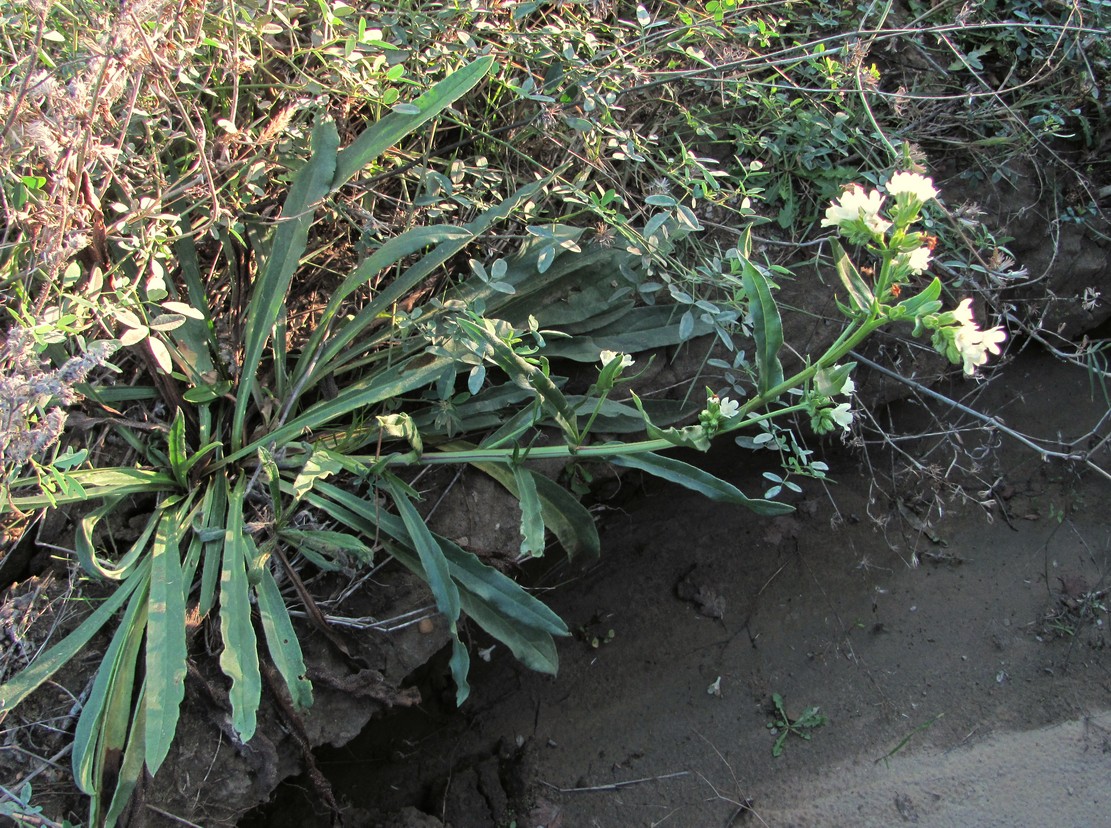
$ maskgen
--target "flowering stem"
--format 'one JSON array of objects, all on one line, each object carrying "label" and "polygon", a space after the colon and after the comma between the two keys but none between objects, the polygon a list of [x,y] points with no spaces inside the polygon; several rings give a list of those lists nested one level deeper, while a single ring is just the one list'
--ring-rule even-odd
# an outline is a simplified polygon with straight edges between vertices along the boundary
[{"label": "flowering stem", "polygon": [[[885,324],[887,320],[873,311],[867,320],[854,330],[853,324],[845,330],[823,356],[813,363],[764,393],[749,400],[739,411],[739,415],[746,417],[743,421],[723,427],[720,433],[726,433],[737,430],[757,420],[747,416],[752,410],[772,402],[790,389],[800,386],[821,370],[832,366],[875,330]],[[776,415],[806,407],[797,405],[777,411]]]},{"label": "flowering stem", "polygon": [[[444,450],[419,454],[414,451],[392,455],[384,459],[387,466],[435,465],[454,463],[491,462],[511,463],[520,458],[520,451],[514,448],[498,449],[474,448],[465,443],[456,442],[443,445]],[[583,446],[562,445],[534,447],[528,451],[528,459],[561,459],[573,457],[583,459],[604,459],[609,457],[658,451],[674,448],[675,443],[663,438],[630,442],[614,442]],[[791,413],[805,410],[806,406],[800,403],[771,412],[752,415],[742,422],[731,425],[727,430],[732,431]],[[373,464],[383,459],[370,456],[353,459]]]}]

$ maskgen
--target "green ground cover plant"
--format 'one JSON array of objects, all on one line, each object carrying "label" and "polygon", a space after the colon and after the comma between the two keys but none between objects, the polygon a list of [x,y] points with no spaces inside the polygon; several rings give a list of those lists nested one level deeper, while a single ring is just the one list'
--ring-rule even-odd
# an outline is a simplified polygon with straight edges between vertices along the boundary
[{"label": "green ground cover plant", "polygon": [[[1093,143],[1101,125],[1083,74],[1107,73],[1098,20],[1045,12],[999,26],[909,7],[910,20],[892,24],[893,4],[637,5],[403,5],[366,11],[344,4],[151,4],[122,11],[46,2],[3,8],[3,192],[6,221],[1,275],[11,324],[3,354],[2,512],[18,518],[69,507],[77,527],[73,564],[113,589],[78,628],[0,686],[0,715],[6,715],[105,629],[111,640],[74,734],[73,769],[95,824],[114,824],[143,773],[157,773],[175,736],[191,644],[188,619],[217,629],[235,733],[249,741],[263,692],[260,661],[274,664],[295,707],[313,701],[290,603],[312,604],[303,573],[369,566],[388,555],[426,581],[452,635],[451,671],[462,703],[470,659],[457,625],[469,617],[531,668],[554,673],[563,622],[513,580],[427,526],[412,473],[437,464],[468,466],[492,477],[520,502],[520,558],[543,555],[550,532],[569,554],[598,554],[592,515],[564,485],[539,472],[538,461],[600,462],[653,475],[768,516],[791,509],[778,499],[796,477],[825,475],[797,424],[820,436],[852,427],[852,349],[895,322],[971,375],[1003,347],[1002,329],[983,329],[946,285],[990,295],[1003,243],[942,206],[898,110],[946,99],[947,89],[882,91],[883,44],[908,36],[931,61],[944,46],[975,74],[990,54],[1045,67],[1067,57],[1071,80],[1032,73],[989,119],[970,113],[951,130],[997,124],[996,145],[1026,153],[1073,127]],[[840,334],[815,353],[785,339],[778,285],[794,276],[755,247],[795,249],[828,232],[818,263],[836,275]],[[710,335],[730,354],[716,389],[694,383],[672,400],[627,392],[650,352]],[[674,446],[705,450],[725,435],[753,448],[778,450],[784,467],[761,498],[666,454]],[[134,543],[112,543],[110,515],[137,498],[152,511]],[[1014,125],[1035,108],[1047,116],[1034,137]],[[67,419],[101,438],[65,432]]]}]

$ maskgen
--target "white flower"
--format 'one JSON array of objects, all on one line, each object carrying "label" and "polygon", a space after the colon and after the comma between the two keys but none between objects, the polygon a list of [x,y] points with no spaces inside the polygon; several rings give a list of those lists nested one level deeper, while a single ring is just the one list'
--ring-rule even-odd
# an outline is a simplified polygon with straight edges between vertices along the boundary
[{"label": "white flower", "polygon": [[971,306],[972,302],[972,298],[966,298],[951,312],[955,320],[963,327],[977,327],[974,320]]},{"label": "white flower", "polygon": [[896,266],[902,265],[908,267],[910,273],[916,275],[924,273],[927,269],[932,257],[928,247],[924,246],[910,252],[900,254],[896,260]]},{"label": "white flower", "polygon": [[973,326],[959,328],[954,335],[954,344],[958,350],[963,361],[964,372],[969,375],[973,374],[976,368],[986,362],[989,354],[997,355],[1001,353],[1000,344],[1006,340],[1006,334],[1002,328],[998,327],[984,331],[980,331]]},{"label": "white flower", "polygon": [[727,419],[737,416],[740,406],[739,402],[732,400],[728,397],[722,397],[719,402],[719,407],[720,415]]},{"label": "white flower", "polygon": [[854,418],[854,414],[850,406],[848,402],[840,404],[827,412],[831,420],[847,431],[850,428]]},{"label": "white flower", "polygon": [[607,366],[617,358],[621,359],[620,367],[625,368],[630,366],[634,363],[634,359],[630,355],[616,352],[611,350],[602,350],[600,353],[600,361],[603,366]]},{"label": "white flower", "polygon": [[852,184],[826,210],[825,217],[821,223],[821,227],[832,226],[842,228],[854,222],[862,222],[872,233],[879,235],[883,233],[891,226],[891,222],[881,219],[878,214],[886,198],[874,190],[866,192],[858,185]]},{"label": "white flower", "polygon": [[953,344],[963,361],[963,371],[969,375],[974,373],[977,367],[987,362],[988,354],[997,355],[1001,353],[1001,345],[1006,339],[1006,333],[1000,326],[982,332],[973,318],[970,298],[965,298],[952,313],[958,326],[953,333]]},{"label": "white flower", "polygon": [[886,185],[887,193],[894,197],[904,194],[912,196],[917,202],[923,203],[938,196],[938,191],[934,188],[932,179],[915,173],[905,172],[898,172],[893,175]]}]

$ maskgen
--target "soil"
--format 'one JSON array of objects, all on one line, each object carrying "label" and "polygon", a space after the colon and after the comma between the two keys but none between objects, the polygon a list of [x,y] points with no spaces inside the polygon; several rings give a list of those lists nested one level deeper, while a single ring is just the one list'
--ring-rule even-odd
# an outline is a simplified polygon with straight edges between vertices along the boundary
[{"label": "soil", "polygon": [[[603,556],[597,561],[555,564],[536,576],[547,600],[576,632],[560,646],[561,672],[556,678],[529,673],[500,647],[474,660],[471,699],[457,712],[447,700],[451,689],[424,683],[424,704],[376,721],[344,748],[317,750],[317,762],[343,804],[347,825],[561,826],[888,825],[1078,825],[1104,822],[1111,799],[1111,653],[1107,593],[1111,568],[1111,489],[1105,477],[1041,456],[993,431],[961,429],[862,453],[821,446],[836,483],[808,482],[793,515],[770,521],[654,483],[603,517]],[[1083,436],[1108,409],[1083,372],[1028,354],[1003,371],[976,403],[1021,432],[1069,443]],[[330,818],[304,780],[286,786],[244,825],[326,825]],[[749,492],[761,490],[757,455],[737,449],[698,460]],[[929,426],[933,415],[913,401],[884,414],[887,433]],[[772,754],[780,733],[773,696],[793,723],[810,712],[818,725],[787,734],[780,757]],[[907,456],[924,462],[918,474],[904,474]],[[960,379],[948,393],[961,397],[973,386]],[[491,642],[477,639],[473,649],[482,655]]]}]

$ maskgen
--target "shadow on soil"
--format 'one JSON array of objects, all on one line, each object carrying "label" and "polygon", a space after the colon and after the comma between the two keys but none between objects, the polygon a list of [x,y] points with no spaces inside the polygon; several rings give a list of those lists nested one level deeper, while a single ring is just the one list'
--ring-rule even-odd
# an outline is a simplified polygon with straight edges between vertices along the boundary
[{"label": "shadow on soil", "polygon": [[[945,503],[946,513],[920,511],[922,490],[880,493],[857,457],[830,457],[835,485],[810,484],[796,514],[768,521],[661,486],[603,519],[603,558],[577,567],[556,566],[541,578],[551,604],[577,634],[561,645],[561,673],[556,679],[528,673],[500,647],[475,664],[472,698],[459,712],[443,701],[451,689],[424,684],[425,705],[376,722],[345,748],[318,751],[319,764],[348,808],[347,825],[564,826],[735,825],[1070,824],[1107,818],[1110,754],[1111,660],[1106,602],[1111,555],[1111,485],[1005,443],[981,457],[979,478],[948,479],[987,505]],[[1078,436],[1100,417],[1085,377],[1068,374],[1046,358],[1027,358],[1011,366],[978,403],[1028,434]],[[293,783],[249,825],[329,824],[308,786]],[[792,722],[816,705],[829,723],[788,734],[776,759],[773,693]],[[709,458],[715,473],[758,491],[760,483],[741,471],[754,457],[736,450]],[[874,451],[873,462],[893,460]]]}]

